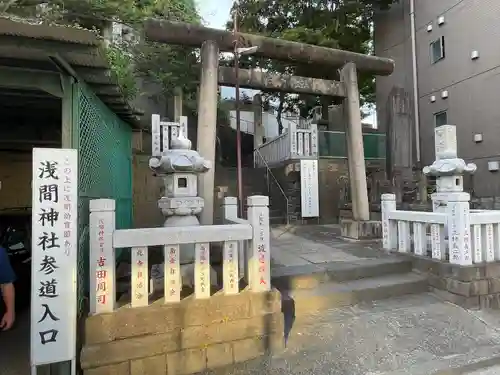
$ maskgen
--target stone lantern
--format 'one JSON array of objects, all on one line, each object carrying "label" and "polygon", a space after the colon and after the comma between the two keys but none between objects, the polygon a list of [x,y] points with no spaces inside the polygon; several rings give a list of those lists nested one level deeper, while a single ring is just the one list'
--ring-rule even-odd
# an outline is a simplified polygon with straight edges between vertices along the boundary
[{"label": "stone lantern", "polygon": [[432,194],[433,212],[445,212],[450,193],[463,193],[463,174],[468,173],[473,174],[478,167],[472,163],[466,164],[463,159],[458,158],[457,151],[456,128],[454,125],[444,125],[435,129],[435,149],[436,159],[432,165],[423,168],[423,173],[428,176],[436,176],[436,193]]},{"label": "stone lantern", "polygon": [[[196,226],[200,225],[197,215],[202,212],[204,205],[204,199],[198,196],[198,174],[207,172],[212,167],[211,162],[201,157],[197,151],[191,149],[191,141],[181,133],[178,137],[173,138],[170,143],[170,149],[164,150],[160,156],[154,156],[149,160],[149,165],[156,175],[163,178],[165,187],[164,196],[159,199],[158,205],[165,218],[164,227],[177,227]],[[182,244],[180,248],[179,262],[180,262],[183,285],[192,285],[194,278],[195,244]]]},{"label": "stone lantern", "polygon": [[[424,168],[423,173],[428,176],[436,176],[437,193],[432,194],[433,211],[447,214],[445,226],[441,234],[431,231],[431,236],[437,236],[448,237],[448,251],[450,263],[465,266],[472,265],[471,235],[470,230],[470,195],[463,191],[463,174],[468,173],[474,173],[478,167],[472,163],[467,164],[463,159],[458,158],[457,149],[456,127],[452,125],[446,125],[435,128],[435,149],[436,159],[432,165]],[[442,252],[443,257],[446,252]]]}]

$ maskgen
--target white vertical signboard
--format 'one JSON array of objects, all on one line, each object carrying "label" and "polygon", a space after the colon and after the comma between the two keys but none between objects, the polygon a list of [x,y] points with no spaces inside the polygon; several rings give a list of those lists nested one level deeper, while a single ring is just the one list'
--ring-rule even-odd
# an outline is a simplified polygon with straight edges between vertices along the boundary
[{"label": "white vertical signboard", "polygon": [[32,280],[31,313],[31,360],[32,374],[36,374],[36,366],[53,363],[72,361],[72,373],[75,368],[76,342],[77,294],[77,210],[78,198],[77,183],[78,173],[77,150],[67,149],[34,148],[33,153],[32,209]]},{"label": "white vertical signboard", "polygon": [[318,160],[301,160],[300,163],[301,187],[301,215],[303,218],[314,217],[319,217],[319,201],[318,178]]}]

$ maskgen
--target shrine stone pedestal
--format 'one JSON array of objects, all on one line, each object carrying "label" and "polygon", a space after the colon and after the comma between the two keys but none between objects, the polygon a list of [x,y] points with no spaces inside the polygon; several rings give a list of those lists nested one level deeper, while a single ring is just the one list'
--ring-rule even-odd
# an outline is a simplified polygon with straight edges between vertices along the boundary
[{"label": "shrine stone pedestal", "polygon": [[341,225],[341,234],[345,239],[350,240],[369,240],[380,239],[382,236],[382,226],[380,221],[371,220],[369,221],[363,221],[348,219],[341,219],[340,223]]}]

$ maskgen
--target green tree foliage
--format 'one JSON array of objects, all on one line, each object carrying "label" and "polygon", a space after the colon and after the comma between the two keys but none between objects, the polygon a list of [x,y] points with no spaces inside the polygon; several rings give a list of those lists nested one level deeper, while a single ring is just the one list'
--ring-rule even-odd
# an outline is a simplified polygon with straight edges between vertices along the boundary
[{"label": "green tree foliage", "polygon": [[[238,7],[239,29],[244,32],[256,33],[272,37],[327,47],[342,49],[365,54],[372,52],[372,20],[374,10],[386,8],[399,0],[240,0]],[[311,67],[311,65],[277,62],[249,57],[242,57],[242,64],[255,67],[260,67],[277,72],[328,79],[338,79],[338,71],[329,67]],[[313,107],[321,104],[319,98],[302,95],[298,96],[280,94],[274,95],[267,93],[267,99],[284,99],[278,110],[278,116],[282,116],[280,112],[293,108],[300,111],[302,116],[306,116]],[[361,74],[359,80],[362,103],[370,104],[374,102],[374,77],[367,75]],[[233,29],[233,22],[229,21],[227,29]]]},{"label": "green tree foliage", "polygon": [[[0,1],[0,12],[31,18],[35,17],[45,22],[50,23],[78,25],[88,29],[94,29],[104,35],[107,28],[109,30],[112,21],[118,22],[129,28],[136,37],[126,38],[108,46],[107,55],[109,61],[126,96],[132,97],[137,94],[136,77],[143,77],[161,84],[165,93],[171,92],[176,88],[182,89],[187,97],[185,101],[189,104],[196,92],[195,87],[198,75],[197,66],[197,58],[192,49],[150,42],[141,37],[141,27],[144,20],[152,17],[200,24],[201,20],[193,0],[54,0],[50,1],[30,0],[11,0],[9,1]],[[40,7],[41,2],[48,4]]]}]

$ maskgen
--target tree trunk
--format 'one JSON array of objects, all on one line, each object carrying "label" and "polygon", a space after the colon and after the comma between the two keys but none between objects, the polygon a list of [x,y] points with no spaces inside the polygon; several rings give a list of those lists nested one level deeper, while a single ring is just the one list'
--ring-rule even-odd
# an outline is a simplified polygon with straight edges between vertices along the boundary
[{"label": "tree trunk", "polygon": [[[312,45],[244,33],[238,33],[238,47],[258,47],[254,55],[281,61],[306,64],[327,66],[331,69],[341,68],[348,62],[354,62],[358,71],[372,73],[378,75],[390,75],[394,69],[394,61],[390,59]],[[204,41],[211,40],[217,43],[221,51],[233,51],[235,40],[233,33],[228,31],[209,28],[203,26],[163,20],[161,21],[152,19],[145,22],[145,36],[151,41],[169,44],[196,47],[200,47]]]}]

